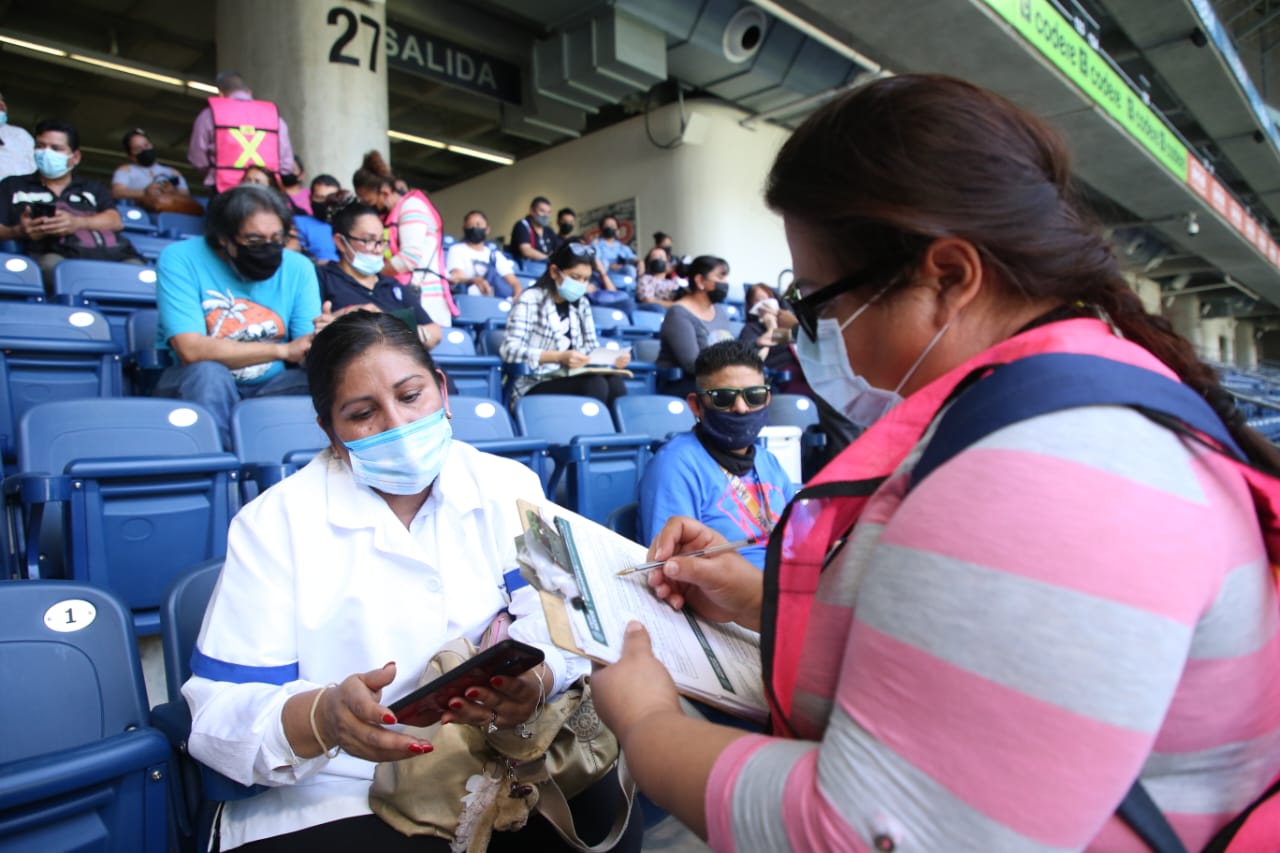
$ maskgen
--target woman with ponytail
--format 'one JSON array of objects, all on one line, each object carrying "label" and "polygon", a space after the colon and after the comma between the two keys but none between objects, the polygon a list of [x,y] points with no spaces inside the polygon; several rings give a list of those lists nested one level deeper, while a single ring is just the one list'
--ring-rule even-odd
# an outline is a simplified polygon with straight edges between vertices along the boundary
[{"label": "woman with ponytail", "polygon": [[1280,660],[1276,591],[1253,499],[1241,469],[1196,437],[1125,406],[1088,404],[1011,421],[930,468],[922,461],[950,425],[945,416],[1004,370],[1049,354],[1153,376],[1214,418],[1191,388],[1219,414],[1237,445],[1259,466],[1274,463],[1274,452],[1240,424],[1211,372],[1163,319],[1146,314],[1073,189],[1065,145],[1048,126],[1000,96],[952,78],[906,75],[874,81],[822,107],[783,145],[766,183],[766,201],[782,216],[793,258],[798,357],[813,391],[867,430],[801,490],[771,537],[764,576],[734,552],[710,558],[677,557],[724,541],[691,519],[672,519],[650,546],[650,558],[668,561],[649,582],[673,606],[759,630],[773,735],[753,735],[686,717],[641,625],[629,626],[621,661],[593,677],[595,706],[618,737],[640,788],[723,850],[1144,850],[1144,842],[1115,812],[1137,781],[1185,848],[1198,851],[1280,773],[1280,707],[1272,687]]},{"label": "woman with ponytail", "polygon": [[402,285],[413,284],[421,291],[424,309],[443,326],[451,325],[451,318],[460,314],[452,299],[447,279],[444,275],[444,255],[442,221],[439,213],[420,190],[397,190],[398,180],[378,150],[371,150],[366,154],[361,167],[353,176],[353,189],[360,202],[377,210],[386,227],[388,248],[386,262],[381,274],[394,278]]}]

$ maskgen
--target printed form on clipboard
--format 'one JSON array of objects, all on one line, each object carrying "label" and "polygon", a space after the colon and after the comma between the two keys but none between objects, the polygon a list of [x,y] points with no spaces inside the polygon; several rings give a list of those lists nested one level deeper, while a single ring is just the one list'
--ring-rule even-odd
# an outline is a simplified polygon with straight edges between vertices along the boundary
[{"label": "printed form on clipboard", "polygon": [[621,536],[599,524],[553,504],[538,506],[521,501],[519,507],[525,534],[517,539],[517,551],[523,577],[539,590],[552,641],[561,648],[602,663],[614,663],[620,656],[625,625],[633,618],[643,623],[649,632],[656,657],[665,665],[682,694],[742,717],[762,722],[768,714],[761,680],[759,634],[736,625],[709,622],[688,611],[675,611],[652,594],[644,572],[618,577],[616,571],[646,561],[646,548]]}]

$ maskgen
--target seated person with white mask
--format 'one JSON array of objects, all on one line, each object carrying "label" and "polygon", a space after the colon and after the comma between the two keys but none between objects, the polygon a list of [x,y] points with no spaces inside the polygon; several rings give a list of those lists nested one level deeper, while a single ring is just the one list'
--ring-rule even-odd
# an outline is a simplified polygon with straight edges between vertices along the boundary
[{"label": "seated person with white mask", "polygon": [[752,345],[734,340],[714,344],[700,352],[695,363],[696,390],[687,395],[688,405],[699,421],[691,431],[678,435],[666,444],[647,467],[640,486],[640,525],[643,542],[652,542],[669,518],[682,515],[698,520],[731,541],[760,537],[760,543],[744,549],[741,554],[757,567],[763,569],[767,537],[796,488],[773,454],[755,443],[761,429],[767,424],[770,391],[764,380],[762,361]]},{"label": "seated person with white mask", "polygon": [[385,241],[381,219],[374,208],[354,200],[331,212],[330,221],[333,230],[332,243],[340,259],[338,263],[318,266],[317,270],[323,314],[317,322],[317,330],[343,314],[360,308],[396,314],[415,328],[423,344],[429,349],[440,343],[442,331],[422,305],[419,288],[383,274]]},{"label": "seated person with white mask", "polygon": [[[306,365],[312,400],[331,445],[304,468],[246,505],[232,522],[225,565],[206,614],[183,693],[192,708],[191,755],[237,782],[269,786],[263,793],[225,804],[220,820],[220,849],[254,851],[331,850],[448,851],[450,840],[426,835],[404,836],[370,809],[370,784],[377,766],[434,751],[422,734],[400,729],[389,706],[416,687],[436,649],[461,636],[476,644],[500,610],[511,612],[510,636],[541,649],[545,661],[520,675],[496,678],[449,701],[443,724],[517,730],[537,713],[542,697],[554,697],[591,669],[587,660],[561,652],[550,641],[536,589],[508,584],[507,573],[516,567],[515,537],[521,530],[516,500],[544,501],[538,476],[522,465],[452,441],[447,394],[430,355],[412,329],[387,314],[356,311],[337,319],[317,334]],[[586,839],[601,838],[616,813],[618,780],[610,773],[570,801],[577,830]],[[522,830],[495,833],[489,850],[572,850],[541,815],[532,814]],[[638,851],[642,825],[636,818],[614,851]]]}]

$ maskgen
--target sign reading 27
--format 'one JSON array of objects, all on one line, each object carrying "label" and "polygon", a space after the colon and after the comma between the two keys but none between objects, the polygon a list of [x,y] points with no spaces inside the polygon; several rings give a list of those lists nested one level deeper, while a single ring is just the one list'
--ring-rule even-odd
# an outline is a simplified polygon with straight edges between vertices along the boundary
[{"label": "sign reading 27", "polygon": [[362,24],[373,29],[373,35],[369,57],[369,70],[376,73],[378,56],[382,42],[382,28],[380,23],[370,16],[362,14],[357,17],[355,11],[339,6],[329,8],[327,15],[327,24],[333,26],[344,26],[343,30],[334,41],[329,52],[329,62],[333,63],[360,66],[359,57],[348,55],[344,52],[348,45],[356,38],[359,27]]}]

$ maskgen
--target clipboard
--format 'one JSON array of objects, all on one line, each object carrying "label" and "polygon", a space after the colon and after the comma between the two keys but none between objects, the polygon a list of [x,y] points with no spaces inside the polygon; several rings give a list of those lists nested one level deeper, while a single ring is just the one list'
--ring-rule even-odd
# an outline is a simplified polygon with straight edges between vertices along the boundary
[{"label": "clipboard", "polygon": [[527,533],[532,518],[545,520],[551,513],[555,527],[566,535],[570,566],[560,568],[575,575],[577,596],[572,602],[552,591],[537,577],[525,576],[538,591],[550,638],[557,647],[604,665],[617,661],[627,620],[636,618],[648,627],[655,655],[665,664],[681,694],[750,720],[763,721],[768,713],[761,677],[758,635],[739,626],[708,622],[689,611],[675,611],[652,595],[642,574],[618,578],[616,557],[637,564],[646,558],[646,549],[599,524],[553,504],[539,505],[518,501],[522,526]]}]

